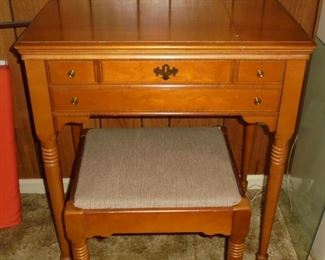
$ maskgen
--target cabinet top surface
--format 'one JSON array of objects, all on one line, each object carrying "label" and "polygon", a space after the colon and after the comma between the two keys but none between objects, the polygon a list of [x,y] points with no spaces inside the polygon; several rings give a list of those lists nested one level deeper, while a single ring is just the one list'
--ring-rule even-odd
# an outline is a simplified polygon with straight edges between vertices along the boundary
[{"label": "cabinet top surface", "polygon": [[46,47],[51,46],[81,46],[85,47],[102,46],[158,46],[238,46],[235,48],[243,48],[249,46],[265,46],[278,48],[284,45],[308,49],[312,49],[312,42],[303,30],[285,10],[277,0],[50,0],[26,30],[16,45],[17,49]]}]

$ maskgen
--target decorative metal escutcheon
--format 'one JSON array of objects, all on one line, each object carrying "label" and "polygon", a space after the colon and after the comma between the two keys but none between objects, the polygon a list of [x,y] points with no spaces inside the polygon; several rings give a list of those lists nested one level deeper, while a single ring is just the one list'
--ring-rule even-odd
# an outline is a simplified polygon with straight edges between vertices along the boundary
[{"label": "decorative metal escutcheon", "polygon": [[159,76],[161,75],[163,80],[167,80],[171,77],[169,76],[176,76],[177,72],[178,74],[178,69],[174,67],[170,68],[171,67],[167,64],[164,64],[161,68],[157,67],[152,71],[157,75],[155,76]]}]

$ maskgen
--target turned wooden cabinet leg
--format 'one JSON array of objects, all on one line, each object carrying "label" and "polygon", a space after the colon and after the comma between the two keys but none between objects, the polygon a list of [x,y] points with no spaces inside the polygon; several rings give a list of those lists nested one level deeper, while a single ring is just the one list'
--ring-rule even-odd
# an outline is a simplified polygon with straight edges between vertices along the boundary
[{"label": "turned wooden cabinet leg", "polygon": [[232,225],[232,230],[231,235],[228,241],[227,260],[239,260],[243,259],[244,251],[245,239],[248,233],[251,213],[248,199],[243,199],[241,203],[234,208],[233,218]]},{"label": "turned wooden cabinet leg", "polygon": [[260,260],[264,260],[268,259],[267,251],[270,240],[273,222],[275,217],[276,212],[280,194],[282,181],[285,170],[287,160],[288,148],[288,139],[282,139],[276,138],[274,145],[272,146],[271,157],[271,163],[267,186],[267,191],[265,201],[265,209],[263,213],[262,227],[260,240],[259,249],[256,259]]},{"label": "turned wooden cabinet leg", "polygon": [[288,60],[286,66],[286,75],[284,81],[280,107],[277,124],[274,143],[272,147],[270,169],[268,179],[266,195],[263,215],[262,226],[259,248],[256,259],[260,260],[264,260],[268,259],[267,251],[270,240],[271,233],[273,222],[275,215],[280,194],[283,176],[287,162],[288,146],[289,141],[293,134],[295,128],[299,102],[303,83],[306,60]]},{"label": "turned wooden cabinet leg", "polygon": [[59,243],[61,250],[61,259],[70,259],[70,251],[69,244],[65,236],[63,224],[64,193],[59,162],[58,150],[57,149],[56,138],[54,137],[49,140],[45,141],[41,140],[41,144],[42,156],[45,169],[47,187],[50,200],[50,204],[53,214],[54,222],[58,238]]},{"label": "turned wooden cabinet leg", "polygon": [[73,258],[75,260],[86,260],[90,259],[89,256],[89,252],[87,242],[86,240],[82,240],[84,241],[74,242],[73,240],[72,244],[72,248]]},{"label": "turned wooden cabinet leg", "polygon": [[52,112],[47,76],[46,66],[44,60],[38,59],[34,59],[30,60],[26,59],[25,62],[26,73],[28,77],[29,92],[31,100],[35,127],[36,132],[41,144],[42,155],[45,171],[47,187],[56,230],[61,251],[61,259],[70,259],[70,251],[69,244],[65,236],[63,225],[63,218],[64,196],[58,152],[57,148],[56,135]]}]

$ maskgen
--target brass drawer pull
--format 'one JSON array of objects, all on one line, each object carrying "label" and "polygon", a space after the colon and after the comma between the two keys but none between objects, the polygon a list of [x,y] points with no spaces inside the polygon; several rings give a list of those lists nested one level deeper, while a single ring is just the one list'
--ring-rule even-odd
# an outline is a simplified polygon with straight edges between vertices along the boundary
[{"label": "brass drawer pull", "polygon": [[75,106],[78,105],[79,101],[77,97],[73,97],[70,102],[71,104],[71,105]]},{"label": "brass drawer pull", "polygon": [[73,78],[74,77],[76,73],[75,70],[72,69],[68,71],[67,75],[69,78]]},{"label": "brass drawer pull", "polygon": [[257,74],[256,72],[257,76],[257,77],[262,78],[264,77],[264,71],[260,69],[257,69]]},{"label": "brass drawer pull", "polygon": [[175,77],[178,72],[178,69],[174,67],[170,68],[171,67],[167,64],[165,64],[161,67],[163,68],[156,67],[153,71],[156,75],[157,76],[161,75],[162,77],[162,79],[167,80],[169,79],[171,75]]},{"label": "brass drawer pull", "polygon": [[255,105],[260,105],[262,102],[261,98],[257,97],[255,97],[254,100]]}]

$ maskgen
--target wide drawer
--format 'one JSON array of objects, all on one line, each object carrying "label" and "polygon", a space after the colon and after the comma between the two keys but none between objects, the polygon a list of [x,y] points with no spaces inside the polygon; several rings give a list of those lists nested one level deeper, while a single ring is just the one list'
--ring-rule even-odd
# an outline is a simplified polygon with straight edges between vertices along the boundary
[{"label": "wide drawer", "polygon": [[47,66],[49,81],[50,84],[57,85],[67,85],[74,84],[72,85],[81,84],[96,84],[95,61],[47,61]]},{"label": "wide drawer", "polygon": [[205,61],[199,60],[193,61],[157,60],[153,61],[135,60],[130,61],[114,60],[101,61],[101,80],[103,84],[204,84],[225,83],[230,82],[232,62],[228,60],[210,61]]},{"label": "wide drawer", "polygon": [[120,87],[116,86],[103,88],[91,87],[92,88],[64,87],[52,88],[52,96],[53,106],[55,111],[68,111],[98,113],[135,113],[139,112],[148,113],[189,113],[193,112],[210,113],[225,113],[251,111],[268,111],[273,112],[277,111],[280,98],[280,89],[275,88],[263,89],[238,89],[232,88],[194,87],[189,88],[183,87]]},{"label": "wide drawer", "polygon": [[239,61],[237,79],[238,82],[243,83],[254,83],[258,84],[265,83],[274,83],[278,84],[282,82],[283,77],[284,73],[285,63],[284,61]]}]

